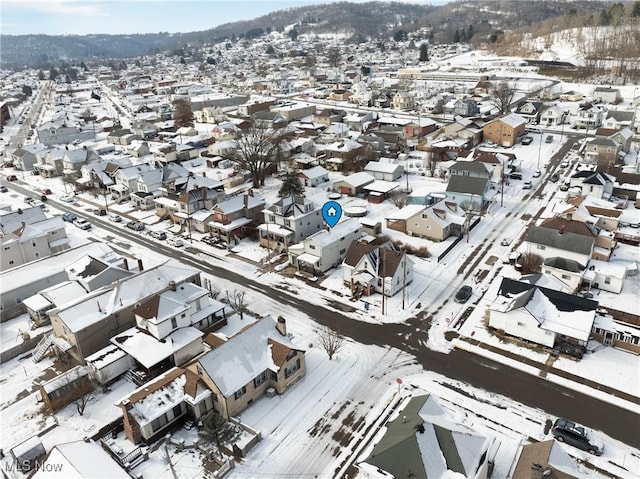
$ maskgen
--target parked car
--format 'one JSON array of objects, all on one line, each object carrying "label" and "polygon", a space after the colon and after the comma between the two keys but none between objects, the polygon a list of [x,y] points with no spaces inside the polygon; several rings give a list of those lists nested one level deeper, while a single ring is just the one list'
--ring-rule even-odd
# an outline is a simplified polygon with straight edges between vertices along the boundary
[{"label": "parked car", "polygon": [[25,197],[24,200],[24,202],[31,206],[35,203],[35,199],[31,197]]},{"label": "parked car", "polygon": [[553,135],[547,135],[545,139],[545,143],[552,143],[553,141]]},{"label": "parked car", "polygon": [[523,184],[523,189],[531,189],[532,187],[532,182],[530,181],[525,181]]},{"label": "parked car", "polygon": [[569,187],[569,185],[565,183],[564,183],[559,187],[560,191],[568,191]]},{"label": "parked car", "polygon": [[600,441],[595,439],[584,427],[564,418],[558,418],[554,423],[552,427],[552,433],[555,439],[560,442],[564,442],[577,448],[588,452],[595,455],[601,455],[604,451],[604,446]]},{"label": "parked car", "polygon": [[47,195],[41,195],[40,199],[43,203],[44,202],[48,201],[48,199]]},{"label": "parked car", "polygon": [[511,244],[512,240],[511,238],[507,237],[502,239],[500,244],[503,246],[509,246]]},{"label": "parked car", "polygon": [[0,187],[0,192],[4,193],[8,192],[8,188],[6,186],[2,185]]},{"label": "parked car", "polygon": [[77,217],[74,213],[68,212],[66,214],[65,212],[62,216],[63,221],[68,222],[72,222],[76,220],[77,218]]},{"label": "parked car", "polygon": [[559,181],[560,178],[558,174],[556,173],[555,173],[551,176],[550,180],[555,183],[555,182]]},{"label": "parked car", "polygon": [[86,230],[91,229],[92,225],[89,221],[83,218],[79,218],[73,221],[74,225],[83,230]]},{"label": "parked car", "polygon": [[152,237],[159,240],[166,240],[167,238],[167,234],[163,231],[153,231],[151,234]]},{"label": "parked car", "polygon": [[106,216],[107,214],[106,210],[104,209],[94,209],[92,213],[98,216]]},{"label": "parked car", "polygon": [[60,201],[68,203],[72,203],[76,200],[75,199],[74,195],[72,195],[66,194],[68,195],[64,195],[59,198]]},{"label": "parked car", "polygon": [[532,176],[533,178],[537,178],[541,176],[542,174],[541,170],[536,169],[533,174]]},{"label": "parked car", "polygon": [[184,244],[183,240],[181,238],[174,236],[168,238],[167,243],[173,246],[178,247],[182,247]]},{"label": "parked car", "polygon": [[521,143],[524,145],[528,145],[532,143],[533,141],[533,137],[529,136],[526,136],[522,141]]},{"label": "parked car", "polygon": [[142,231],[145,229],[145,225],[142,223],[135,221],[129,221],[126,225],[126,227],[135,231]]},{"label": "parked car", "polygon": [[523,174],[515,172],[517,173],[511,173],[509,176],[510,179],[521,180],[522,180],[522,175]]},{"label": "parked car", "polygon": [[570,164],[568,160],[563,160],[560,164],[560,168],[568,168]]},{"label": "parked car", "polygon": [[15,175],[9,175],[6,177],[7,181],[8,181],[12,182],[17,181],[17,176]]},{"label": "parked car", "polygon": [[114,214],[110,214],[108,219],[113,222],[117,222],[118,223],[122,221],[122,219],[120,215]]},{"label": "parked car", "polygon": [[466,303],[471,296],[472,294],[472,288],[467,285],[463,285],[458,291],[455,296],[455,302],[460,303]]},{"label": "parked car", "polygon": [[52,193],[51,189],[47,188],[43,188],[45,189],[42,189],[42,194],[45,195],[51,195]]}]

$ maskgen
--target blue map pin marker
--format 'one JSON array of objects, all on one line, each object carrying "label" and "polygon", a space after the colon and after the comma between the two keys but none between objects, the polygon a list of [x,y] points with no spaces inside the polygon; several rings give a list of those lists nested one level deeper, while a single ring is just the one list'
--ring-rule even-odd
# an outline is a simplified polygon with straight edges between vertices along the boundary
[{"label": "blue map pin marker", "polygon": [[322,210],[323,217],[325,222],[332,228],[338,223],[342,215],[342,208],[340,204],[334,201],[328,201],[323,205]]}]

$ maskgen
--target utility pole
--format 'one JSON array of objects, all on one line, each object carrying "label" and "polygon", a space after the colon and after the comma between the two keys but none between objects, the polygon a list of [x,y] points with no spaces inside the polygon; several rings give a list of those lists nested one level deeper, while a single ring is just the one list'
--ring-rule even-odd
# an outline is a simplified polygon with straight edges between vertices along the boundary
[{"label": "utility pole", "polygon": [[403,281],[402,302],[402,308],[404,311],[405,307],[405,302],[406,282],[406,264],[407,260],[406,253],[404,253],[403,256]]}]

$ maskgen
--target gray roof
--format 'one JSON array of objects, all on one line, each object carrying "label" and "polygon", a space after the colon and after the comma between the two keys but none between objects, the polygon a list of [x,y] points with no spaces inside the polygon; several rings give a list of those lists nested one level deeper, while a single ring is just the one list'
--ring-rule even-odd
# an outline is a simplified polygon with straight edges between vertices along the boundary
[{"label": "gray roof", "polygon": [[590,255],[594,244],[594,238],[569,232],[559,233],[558,230],[541,227],[533,227],[529,233],[526,240],[531,243],[543,245],[563,250],[577,253]]},{"label": "gray roof", "polygon": [[446,190],[448,192],[473,194],[478,195],[483,195],[486,189],[486,186],[489,180],[486,178],[482,178],[457,175],[451,175]]},{"label": "gray roof", "polygon": [[576,261],[567,258],[559,257],[552,257],[548,258],[544,261],[544,265],[570,272],[577,273],[584,271],[586,267]]},{"label": "gray roof", "polygon": [[609,118],[613,118],[616,120],[621,122],[632,121],[636,113],[633,111],[609,110],[607,115],[607,119]]}]

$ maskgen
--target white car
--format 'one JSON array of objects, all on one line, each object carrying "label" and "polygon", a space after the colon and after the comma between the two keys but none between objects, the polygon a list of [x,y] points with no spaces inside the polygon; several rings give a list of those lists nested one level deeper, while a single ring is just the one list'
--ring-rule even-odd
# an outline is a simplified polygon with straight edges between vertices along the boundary
[{"label": "white car", "polygon": [[75,220],[74,220],[73,224],[79,228],[83,230],[88,230],[92,227],[91,223],[87,220],[83,218],[79,218]]},{"label": "white car", "polygon": [[182,239],[178,237],[172,236],[167,239],[167,243],[173,246],[177,247],[181,247],[185,244],[184,243]]},{"label": "white car", "polygon": [[68,203],[72,203],[75,201],[75,197],[72,195],[64,195],[59,198],[60,201]]},{"label": "white car", "polygon": [[110,221],[119,223],[120,221],[121,223],[122,219],[120,215],[114,214],[110,214],[108,218]]}]

